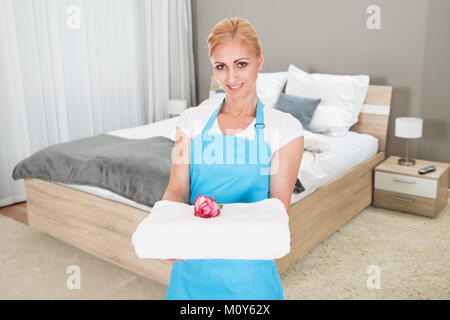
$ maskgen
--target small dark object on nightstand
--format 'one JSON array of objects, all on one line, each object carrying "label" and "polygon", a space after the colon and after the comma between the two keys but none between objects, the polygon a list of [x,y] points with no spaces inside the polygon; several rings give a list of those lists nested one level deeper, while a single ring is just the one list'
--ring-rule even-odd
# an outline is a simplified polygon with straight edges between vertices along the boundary
[{"label": "small dark object on nightstand", "polygon": [[436,170],[436,166],[432,165],[433,166],[428,166],[418,170],[418,173],[421,174],[425,174]]}]

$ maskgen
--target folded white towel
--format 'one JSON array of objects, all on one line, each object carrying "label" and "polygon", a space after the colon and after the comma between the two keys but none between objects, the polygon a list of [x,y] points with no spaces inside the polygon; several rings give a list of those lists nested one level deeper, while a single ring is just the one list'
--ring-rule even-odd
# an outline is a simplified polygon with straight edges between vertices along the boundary
[{"label": "folded white towel", "polygon": [[269,198],[257,202],[249,203],[236,203],[224,204],[219,215],[212,218],[202,218],[194,215],[194,206],[183,203],[166,200],[157,201],[148,217],[141,222],[132,236],[132,241],[138,258],[173,259],[276,259],[282,257],[290,252],[290,242],[289,217],[282,202],[276,198]]}]

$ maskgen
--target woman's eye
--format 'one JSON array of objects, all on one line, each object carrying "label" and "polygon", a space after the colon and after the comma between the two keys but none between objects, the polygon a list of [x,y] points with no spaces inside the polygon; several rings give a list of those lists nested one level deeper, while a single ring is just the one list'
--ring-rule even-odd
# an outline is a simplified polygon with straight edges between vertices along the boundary
[{"label": "woman's eye", "polygon": [[[244,68],[249,64],[246,62],[239,62],[238,65],[240,68]],[[221,64],[219,65],[218,66],[217,64],[216,69],[220,70],[224,70],[225,66]]]}]

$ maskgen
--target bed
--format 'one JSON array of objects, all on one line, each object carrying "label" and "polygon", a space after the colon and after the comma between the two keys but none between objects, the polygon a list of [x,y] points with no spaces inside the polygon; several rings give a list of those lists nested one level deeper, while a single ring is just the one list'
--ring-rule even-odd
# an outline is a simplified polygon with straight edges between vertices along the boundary
[{"label": "bed", "polygon": [[[386,86],[370,85],[359,120],[345,137],[322,137],[332,143],[333,149],[336,153],[338,166],[317,185],[313,188],[308,188],[302,193],[292,195],[289,226],[291,234],[291,252],[282,258],[275,260],[280,275],[330,235],[373,202],[373,168],[385,160],[385,149],[392,91],[392,87]],[[25,180],[29,226],[79,248],[128,270],[166,285],[169,281],[172,263],[157,259],[139,259],[136,255],[131,241],[131,237],[137,226],[151,211],[150,207],[144,206],[100,188],[70,185],[30,178]],[[160,132],[170,124],[176,123],[176,117],[150,125],[154,131]],[[130,129],[114,132],[125,135],[131,132],[139,136],[139,127],[134,132]],[[213,77],[210,86],[211,91],[218,89]]]}]

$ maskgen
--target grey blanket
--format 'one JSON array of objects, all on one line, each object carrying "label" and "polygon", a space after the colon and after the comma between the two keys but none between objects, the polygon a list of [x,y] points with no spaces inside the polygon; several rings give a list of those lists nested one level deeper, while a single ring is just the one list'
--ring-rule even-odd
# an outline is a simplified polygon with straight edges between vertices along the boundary
[{"label": "grey blanket", "polygon": [[171,167],[171,152],[175,143],[170,139],[162,136],[158,136],[144,139],[128,139],[106,134],[95,136],[53,145],[39,151],[18,163],[13,170],[13,179],[34,178],[68,184],[86,185],[103,188],[144,205],[153,206],[155,202],[161,200],[169,182]]},{"label": "grey blanket", "polygon": [[[159,136],[143,139],[127,139],[107,134],[101,134],[95,136],[53,145],[36,152],[16,165],[13,171],[13,179],[34,178],[67,184],[87,185],[105,189],[144,205],[152,207],[156,201],[161,200],[168,185],[169,181],[172,162],[171,153],[175,142],[166,137]],[[305,191],[298,178],[293,192],[298,193]]]}]

